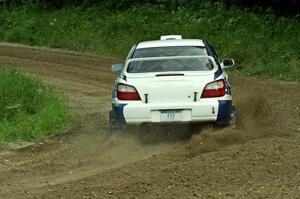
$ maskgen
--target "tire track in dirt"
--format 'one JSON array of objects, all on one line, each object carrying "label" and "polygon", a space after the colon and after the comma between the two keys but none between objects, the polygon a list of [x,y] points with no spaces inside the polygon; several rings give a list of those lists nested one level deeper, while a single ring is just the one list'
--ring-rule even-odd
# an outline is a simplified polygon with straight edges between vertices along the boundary
[{"label": "tire track in dirt", "polygon": [[136,132],[107,138],[104,134],[108,133],[107,114],[110,109],[111,90],[115,76],[110,73],[110,65],[120,60],[76,53],[67,51],[7,44],[0,45],[0,64],[9,64],[12,60],[26,72],[39,76],[48,84],[62,90],[69,98],[71,108],[77,119],[77,124],[64,134],[43,140],[33,146],[0,154],[0,198],[105,198],[109,197],[114,198],[219,198],[263,197],[269,195],[280,198],[291,198],[296,197],[300,182],[299,146],[300,116],[300,91],[298,83],[232,76],[233,93],[238,111],[238,129],[204,129],[201,134],[195,134],[189,139],[181,139],[182,130],[190,133],[189,129],[180,129],[167,135],[160,130],[147,134],[137,129],[131,129]]},{"label": "tire track in dirt", "polygon": [[[0,177],[0,181],[6,181],[12,179],[11,185],[20,186],[15,190],[21,190],[34,187],[46,186],[48,181],[54,184],[73,180],[122,165],[132,161],[143,159],[170,149],[170,144],[160,144],[151,146],[143,147],[135,140],[129,137],[120,138],[118,137],[113,137],[107,140],[104,135],[108,133],[107,114],[110,108],[110,99],[114,76],[110,72],[110,66],[115,59],[109,59],[65,53],[48,50],[42,52],[26,47],[16,47],[4,45],[0,49],[0,63],[7,65],[13,62],[27,72],[31,74],[41,76],[49,85],[62,89],[69,98],[71,107],[78,118],[78,124],[65,135],[55,137],[49,140],[42,141],[43,144],[24,150],[16,151],[9,155],[11,163]],[[23,178],[20,180],[14,181],[15,178]]]}]

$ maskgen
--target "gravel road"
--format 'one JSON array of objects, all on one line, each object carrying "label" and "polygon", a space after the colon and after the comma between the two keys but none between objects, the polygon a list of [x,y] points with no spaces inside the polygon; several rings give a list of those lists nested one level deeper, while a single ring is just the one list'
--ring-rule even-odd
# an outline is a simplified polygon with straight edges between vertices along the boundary
[{"label": "gravel road", "polygon": [[27,73],[38,76],[48,85],[64,92],[69,97],[69,105],[76,119],[75,125],[64,133],[38,141],[29,146],[0,152],[0,198],[115,198],[259,198],[300,198],[300,83],[279,81],[250,77],[231,76],[234,99],[238,116],[238,129],[210,127],[194,129],[185,128],[165,129],[155,128],[148,132],[138,128],[129,129],[121,135],[107,136],[109,132],[107,115],[110,108],[111,91],[115,75],[110,72],[110,64],[121,62],[118,59],[78,53],[69,51],[0,43],[0,64],[6,66],[12,63],[16,64]]}]

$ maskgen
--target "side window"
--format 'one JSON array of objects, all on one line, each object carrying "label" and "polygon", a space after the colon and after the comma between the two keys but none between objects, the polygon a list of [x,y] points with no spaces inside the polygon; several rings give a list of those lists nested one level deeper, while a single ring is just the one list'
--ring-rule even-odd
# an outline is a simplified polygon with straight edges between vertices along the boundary
[{"label": "side window", "polygon": [[206,41],[204,41],[204,43],[207,49],[208,53],[208,55],[213,56],[211,57],[215,57],[214,58],[217,63],[218,65],[219,63],[219,59],[217,54],[211,45]]},{"label": "side window", "polygon": [[212,52],[215,59],[218,60],[219,60],[218,56],[214,49],[210,44],[209,46]]},{"label": "side window", "polygon": [[126,61],[129,59],[131,59],[138,44],[134,44],[129,53],[126,59]]}]

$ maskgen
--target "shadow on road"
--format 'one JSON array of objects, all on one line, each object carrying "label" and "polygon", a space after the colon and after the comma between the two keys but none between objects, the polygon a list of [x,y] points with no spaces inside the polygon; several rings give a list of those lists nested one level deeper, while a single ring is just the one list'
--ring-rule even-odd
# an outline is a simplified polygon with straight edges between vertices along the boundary
[{"label": "shadow on road", "polygon": [[212,128],[214,127],[210,124],[201,124],[203,125],[196,124],[198,125],[192,124],[175,124],[171,125],[148,125],[134,126],[130,126],[123,132],[124,136],[128,135],[132,135],[142,144],[147,144],[168,143],[172,143],[186,141],[190,140],[194,134],[199,134],[203,130]]}]

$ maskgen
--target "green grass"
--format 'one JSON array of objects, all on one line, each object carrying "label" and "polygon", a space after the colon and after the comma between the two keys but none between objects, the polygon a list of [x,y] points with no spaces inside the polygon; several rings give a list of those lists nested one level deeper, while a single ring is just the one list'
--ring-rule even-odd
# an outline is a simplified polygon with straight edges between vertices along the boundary
[{"label": "green grass", "polygon": [[66,103],[66,98],[47,87],[43,85],[39,79],[25,75],[14,67],[10,67],[9,69],[0,66],[0,149],[5,147],[6,142],[19,140],[28,141],[41,138],[48,135],[58,132],[70,124],[71,118]]},{"label": "green grass", "polygon": [[169,11],[165,8],[153,5],[147,5],[140,7],[134,7],[130,9],[121,11],[112,11],[99,7],[85,9],[81,8],[68,8],[52,11],[47,11],[36,8],[30,8],[24,7],[20,9],[10,11],[2,9],[0,13],[0,40],[4,41],[22,43],[26,44],[70,49],[104,55],[107,55],[124,58],[133,44],[137,41],[158,39],[163,34],[181,34],[186,38],[200,38],[208,40],[214,46],[220,57],[231,57],[236,59],[237,63],[243,65],[244,69],[239,72],[244,75],[253,75],[285,80],[300,81],[300,40],[299,33],[300,27],[299,16],[292,18],[276,18],[272,11],[253,13],[236,8],[226,9],[220,4],[206,3],[198,10],[186,8],[180,8],[175,11]]}]

